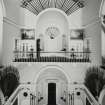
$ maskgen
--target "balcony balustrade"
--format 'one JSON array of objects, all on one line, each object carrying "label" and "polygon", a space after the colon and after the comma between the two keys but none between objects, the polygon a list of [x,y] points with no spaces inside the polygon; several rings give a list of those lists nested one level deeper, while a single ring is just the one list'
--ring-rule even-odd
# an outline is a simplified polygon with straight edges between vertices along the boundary
[{"label": "balcony balustrade", "polygon": [[23,51],[14,51],[14,57],[13,61],[16,62],[90,62],[90,52],[69,52],[65,51],[55,52],[50,52],[40,51],[36,52],[32,51],[31,53],[31,51],[27,52]]}]

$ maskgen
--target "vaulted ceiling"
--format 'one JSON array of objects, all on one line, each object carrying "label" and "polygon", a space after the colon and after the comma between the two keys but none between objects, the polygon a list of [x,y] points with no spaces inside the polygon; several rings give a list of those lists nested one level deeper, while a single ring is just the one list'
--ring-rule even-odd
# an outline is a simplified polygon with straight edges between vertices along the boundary
[{"label": "vaulted ceiling", "polygon": [[87,0],[22,0],[21,3],[21,7],[25,8],[37,15],[42,11],[47,8],[57,8],[63,11],[68,15],[72,14],[74,12],[79,9],[84,7],[85,5],[85,1]]}]

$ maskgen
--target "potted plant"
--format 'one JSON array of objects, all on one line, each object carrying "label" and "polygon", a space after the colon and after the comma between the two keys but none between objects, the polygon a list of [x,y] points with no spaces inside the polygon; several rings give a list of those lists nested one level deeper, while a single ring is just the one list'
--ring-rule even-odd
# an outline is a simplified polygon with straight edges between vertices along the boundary
[{"label": "potted plant", "polygon": [[85,84],[86,86],[97,100],[98,100],[98,98],[102,89],[103,89],[104,83],[105,85],[104,75],[103,71],[98,67],[94,67],[96,66],[92,67],[88,68],[88,69],[86,73],[85,80]]},{"label": "potted plant", "polygon": [[0,71],[0,105],[3,105],[4,103],[4,95],[1,89],[1,83],[2,71]]},{"label": "potted plant", "polygon": [[3,72],[1,79],[1,90],[3,91],[4,97],[8,97],[6,98],[10,97],[10,96],[19,84],[19,80],[20,78],[19,73],[17,68],[12,66],[6,66],[8,67],[4,67]]}]

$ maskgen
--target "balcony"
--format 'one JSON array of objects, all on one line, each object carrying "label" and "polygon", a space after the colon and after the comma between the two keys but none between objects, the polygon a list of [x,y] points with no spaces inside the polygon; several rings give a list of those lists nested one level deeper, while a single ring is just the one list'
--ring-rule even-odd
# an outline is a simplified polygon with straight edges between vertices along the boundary
[{"label": "balcony", "polygon": [[90,62],[90,52],[69,52],[65,51],[55,52],[43,52],[45,51],[33,52],[29,51],[29,52],[18,51],[14,51],[14,57],[13,62]]}]

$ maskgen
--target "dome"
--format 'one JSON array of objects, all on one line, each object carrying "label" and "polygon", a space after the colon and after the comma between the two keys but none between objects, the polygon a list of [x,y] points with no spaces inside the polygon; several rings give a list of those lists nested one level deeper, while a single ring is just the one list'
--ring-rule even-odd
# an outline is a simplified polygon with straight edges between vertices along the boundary
[{"label": "dome", "polygon": [[47,8],[57,8],[63,11],[68,15],[69,15],[80,8],[83,8],[84,6],[84,2],[86,1],[82,0],[22,0],[21,5],[21,7],[25,8],[37,15],[42,11]]}]

